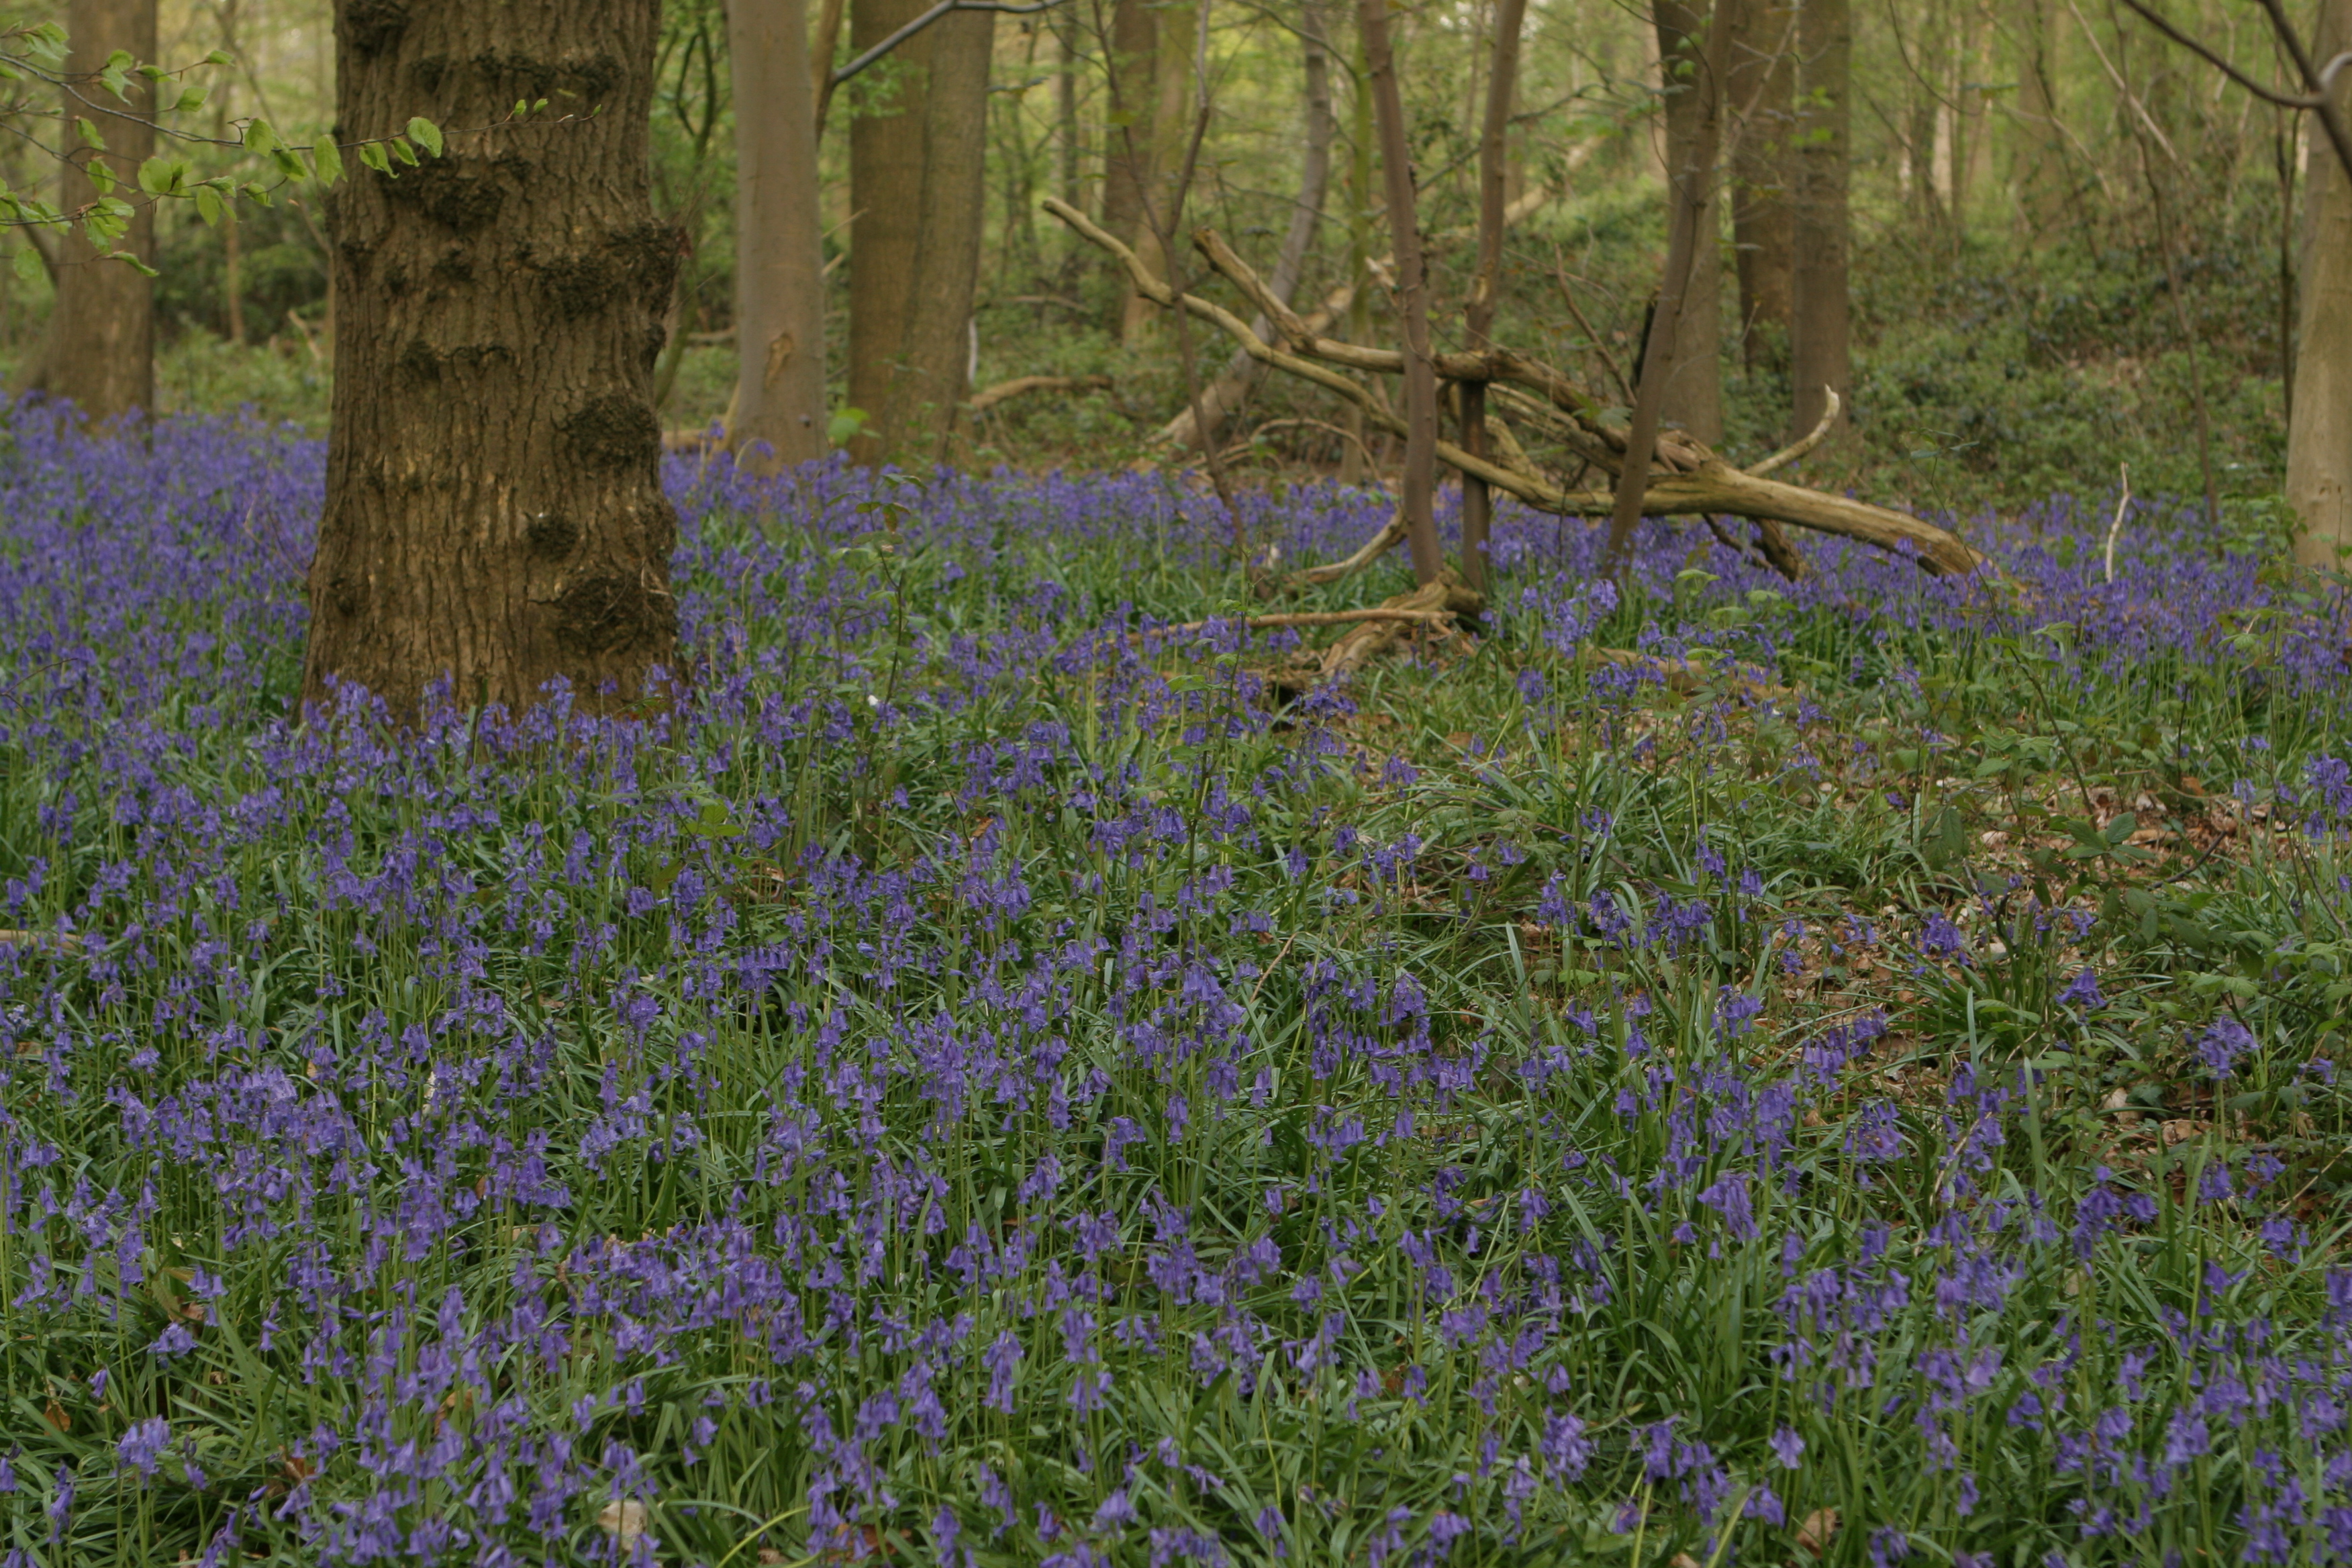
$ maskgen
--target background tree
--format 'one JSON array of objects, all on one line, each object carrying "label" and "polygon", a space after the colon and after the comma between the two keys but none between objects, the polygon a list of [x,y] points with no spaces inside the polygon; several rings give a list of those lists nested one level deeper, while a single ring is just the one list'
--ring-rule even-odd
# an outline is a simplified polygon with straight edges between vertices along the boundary
[{"label": "background tree", "polygon": [[[883,417],[910,306],[922,213],[928,95],[931,55],[940,34],[936,26],[898,46],[882,68],[859,84],[860,99],[850,121],[848,180],[852,215],[848,294],[847,403],[866,416],[867,424],[850,439],[851,453],[861,463],[879,462],[883,449]],[[851,9],[852,48],[861,52],[878,45],[927,9],[924,0],[857,0]]]},{"label": "background tree", "polygon": [[[27,387],[72,401],[86,417],[100,422],[153,406],[153,283],[150,275],[121,260],[102,260],[89,237],[77,226],[61,234],[57,244],[57,294],[46,346],[26,381]],[[134,73],[119,97],[97,79],[112,53],[125,51],[141,63],[157,57],[156,0],[71,0],[66,22],[72,48],[65,66],[68,83],[61,105],[67,126],[87,120],[104,142],[103,150],[81,144],[70,131],[60,139],[68,147],[58,205],[69,213],[86,208],[101,195],[87,169],[101,159],[114,173],[113,186],[137,192],[139,168],[155,151],[153,84]],[[142,201],[114,248],[152,268],[155,256],[153,207]]]},{"label": "background tree", "polygon": [[895,366],[884,405],[880,448],[886,459],[923,469],[944,460],[969,378],[975,328],[973,311],[985,207],[986,113],[994,15],[965,10],[934,25],[925,109],[923,164],[919,200],[919,237]]},{"label": "background tree", "polygon": [[1787,196],[1789,138],[1792,116],[1791,63],[1796,7],[1787,0],[1728,0],[1727,25],[1731,27],[1726,92],[1729,111],[1736,116],[1728,185],[1738,289],[1738,336],[1748,366],[1786,366],[1792,304],[1792,228]]},{"label": "background tree", "polygon": [[729,15],[729,41],[736,118],[736,326],[740,360],[730,441],[739,459],[762,470],[813,460],[829,450],[826,410],[824,293],[815,117],[804,9],[800,0],[732,0]]},{"label": "background tree", "polygon": [[[1677,348],[1664,393],[1663,419],[1713,445],[1724,434],[1720,354],[1722,269],[1718,247],[1719,210],[1710,168],[1703,207],[1695,216],[1696,230],[1675,338]],[[1719,136],[1720,128],[1702,125],[1703,118],[1721,113],[1722,83],[1703,83],[1709,14],[1682,0],[1654,0],[1654,20],[1658,40],[1669,171],[1689,171],[1702,137]]]},{"label": "background tree", "polygon": [[1795,79],[1797,111],[1792,145],[1790,370],[1792,398],[1790,439],[1797,439],[1819,424],[1830,388],[1851,405],[1851,313],[1848,274],[1852,31],[1849,0],[1799,0]]},{"label": "background tree", "polygon": [[[2315,127],[2307,142],[2297,363],[2287,447],[2285,495],[2298,520],[2297,554],[2305,563],[2334,568],[2344,563],[2342,552],[2352,548],[2352,171],[2325,127]],[[2330,62],[2352,49],[2352,0],[2325,0],[2311,52],[2316,62]],[[2352,68],[2342,68],[2336,76],[2330,103],[2338,124],[2352,125]]]},{"label": "background tree", "polygon": [[[445,157],[392,172],[357,171],[332,204],[338,315],[344,330],[333,395],[325,503],[310,578],[305,700],[331,701],[339,683],[357,683],[404,712],[445,679],[457,701],[530,705],[559,678],[594,706],[653,695],[653,670],[674,657],[677,616],[667,580],[676,519],[658,480],[659,431],[649,392],[679,253],[677,230],[653,218],[646,146],[656,0],[530,0],[424,11],[339,0],[336,14],[339,123],[349,139],[388,137],[420,112],[452,130]],[[504,124],[519,103],[546,100],[549,111]]]}]

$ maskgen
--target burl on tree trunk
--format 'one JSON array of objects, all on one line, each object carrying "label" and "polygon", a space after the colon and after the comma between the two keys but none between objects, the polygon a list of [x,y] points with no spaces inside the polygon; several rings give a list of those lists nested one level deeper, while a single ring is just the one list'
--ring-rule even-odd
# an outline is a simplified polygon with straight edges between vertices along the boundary
[{"label": "burl on tree trunk", "polygon": [[[396,134],[417,114],[445,127],[447,155],[386,175],[357,168],[331,205],[339,340],[325,503],[311,571],[304,701],[329,702],[336,682],[359,684],[409,717],[430,684],[446,679],[453,701],[530,706],[561,678],[584,704],[609,710],[647,695],[652,670],[674,657],[677,616],[667,580],[677,518],[659,484],[660,429],[649,394],[680,247],[676,229],[655,219],[648,187],[648,109],[659,0],[503,0],[496,5],[406,5],[399,0],[337,0],[338,137],[344,144]],[[521,123],[506,122],[520,100],[547,105]]]}]

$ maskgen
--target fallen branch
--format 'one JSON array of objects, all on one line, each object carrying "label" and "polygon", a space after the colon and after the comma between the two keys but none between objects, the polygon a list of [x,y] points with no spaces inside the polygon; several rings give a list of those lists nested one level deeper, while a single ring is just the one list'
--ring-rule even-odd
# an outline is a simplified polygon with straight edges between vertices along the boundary
[{"label": "fallen branch", "polygon": [[1447,570],[1430,582],[1385,601],[1380,608],[1394,614],[1353,629],[1325,651],[1319,673],[1327,680],[1355,672],[1394,644],[1412,621],[1434,617],[1446,619],[1482,613],[1486,601]]},{"label": "fallen branch", "polygon": [[1032,375],[1018,377],[992,384],[974,394],[969,398],[967,405],[972,414],[982,413],[1013,398],[1038,392],[1066,392],[1109,389],[1114,384],[1110,375],[1097,374],[1074,376],[1050,375]]},{"label": "fallen branch", "polygon": [[1374,622],[1450,624],[1456,613],[1451,609],[1400,608],[1385,605],[1341,611],[1280,613],[1244,617],[1222,617],[1152,627],[1129,634],[1130,643],[1160,635],[1196,633],[1219,625],[1237,625],[1251,630],[1301,628]]},{"label": "fallen branch", "polygon": [[1804,437],[1743,470],[1749,477],[1761,477],[1790,463],[1800,459],[1816,448],[1828,436],[1842,408],[1842,401],[1836,390],[1825,385],[1823,389],[1826,402],[1824,411],[1817,426]]},{"label": "fallen branch", "polygon": [[[1893,550],[1910,549],[1927,571],[1965,574],[1983,565],[1983,557],[1949,531],[1906,514],[1744,472],[1686,436],[1661,438],[1641,508],[1643,516],[1729,515],[1807,528]],[[1401,374],[1404,357],[1398,352],[1336,342],[1299,330],[1306,324],[1286,308],[1266,312],[1290,345],[1281,349],[1261,338],[1236,314],[1197,295],[1176,293],[1127,247],[1068,205],[1049,196],[1044,207],[1076,232],[1122,262],[1140,296],[1216,325],[1255,359],[1332,392],[1361,407],[1369,423],[1402,436],[1405,423],[1339,367]],[[1567,378],[1503,349],[1482,353],[1435,355],[1439,374],[1449,379],[1501,382],[1505,403],[1519,411],[1542,410],[1542,424],[1585,460],[1614,476],[1622,469],[1625,433],[1602,425],[1590,397]],[[1614,503],[1610,491],[1567,491],[1527,468],[1480,458],[1443,439],[1436,444],[1438,459],[1544,510],[1563,515],[1607,515]],[[1213,264],[1263,306],[1264,285],[1211,230],[1195,238]],[[1516,388],[1538,394],[1534,397],[1510,395]]]}]

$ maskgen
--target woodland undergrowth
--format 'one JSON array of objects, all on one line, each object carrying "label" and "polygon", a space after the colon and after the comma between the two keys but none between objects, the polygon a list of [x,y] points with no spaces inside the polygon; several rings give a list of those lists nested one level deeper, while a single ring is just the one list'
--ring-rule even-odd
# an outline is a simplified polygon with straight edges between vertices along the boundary
[{"label": "woodland undergrowth", "polygon": [[[250,426],[188,421],[94,442],[19,410],[0,451],[0,1561],[1110,1564],[2323,1562],[2352,1555],[2352,1268],[2343,1257],[2348,1100],[2337,1070],[2352,982],[2352,725],[2342,595],[2284,574],[2275,540],[2137,504],[2119,527],[2063,500],[1968,531],[2002,573],[1958,582],[1832,542],[1792,585],[1693,527],[1648,526],[1622,594],[1586,525],[1506,512],[1486,618],[1292,701],[1264,679],[1301,640],[1216,619],[1257,607],[1213,499],[1161,474],[754,479],[673,459],[688,662],[667,710],[595,720],[564,694],[523,718],[444,710],[417,734],[385,731],[365,701],[293,722],[320,447]],[[1242,492],[1244,535],[1289,563],[1345,554],[1387,515],[1378,495],[1317,485]],[[1395,564],[1324,592],[1322,608],[1378,604]]]}]

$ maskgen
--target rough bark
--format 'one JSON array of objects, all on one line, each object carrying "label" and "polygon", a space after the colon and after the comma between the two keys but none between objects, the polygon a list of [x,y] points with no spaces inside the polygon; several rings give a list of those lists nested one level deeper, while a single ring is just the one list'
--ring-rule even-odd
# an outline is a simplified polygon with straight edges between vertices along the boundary
[{"label": "rough bark", "polygon": [[934,26],[919,222],[920,237],[897,369],[883,407],[882,439],[886,461],[927,469],[948,459],[950,440],[969,378],[974,300],[985,205],[984,161],[988,85],[992,59],[993,13],[970,11],[955,13]]},{"label": "rough bark", "polygon": [[[1493,348],[1491,331],[1502,286],[1502,252],[1507,226],[1509,124],[1516,100],[1520,35],[1524,25],[1525,0],[1499,0],[1495,11],[1495,34],[1480,147],[1478,258],[1465,313],[1465,336],[1473,352]],[[1469,587],[1482,593],[1486,588],[1493,498],[1483,479],[1465,475],[1463,480],[1462,552],[1464,576]],[[1481,458],[1489,454],[1484,383],[1461,384],[1461,425],[1464,448]]]},{"label": "rough bark", "polygon": [[1789,430],[1792,440],[1813,427],[1826,406],[1825,387],[1850,394],[1851,335],[1848,277],[1852,29],[1849,0],[1802,0],[1799,20],[1796,86],[1799,105],[1792,187],[1792,284],[1790,355],[1793,408]]},{"label": "rough bark", "polygon": [[[2315,129],[2307,153],[2296,368],[2288,443],[2286,495],[2298,518],[2296,557],[2306,564],[2337,569],[2346,563],[2339,552],[2352,547],[2352,177],[2328,139]],[[2352,0],[2326,0],[2310,54],[2315,61],[2326,61],[2352,47]],[[2352,70],[2338,75],[2336,98],[2340,113],[2352,117]]]},{"label": "rough bark", "polygon": [[816,171],[816,130],[803,0],[731,0],[729,23],[736,142],[736,333],[739,364],[729,443],[740,463],[761,473],[818,458],[827,451],[821,233]]},{"label": "rough bark", "polygon": [[1399,496],[1417,583],[1425,585],[1436,580],[1444,564],[1433,515],[1437,432],[1436,381],[1427,320],[1427,293],[1409,140],[1387,20],[1387,0],[1359,0],[1359,19],[1365,43],[1369,79],[1378,131],[1390,221],[1398,265],[1398,305],[1404,347],[1404,464]]},{"label": "rough bark", "polygon": [[[100,423],[153,405],[153,282],[120,260],[103,260],[78,226],[57,245],[58,285],[46,346],[27,388],[73,401],[85,419]],[[103,155],[76,145],[61,175],[60,207],[68,214],[98,199],[99,192],[83,171],[90,160],[102,155],[118,176],[117,193],[133,200],[137,214],[113,248],[153,264],[153,208],[139,193],[137,167],[154,152],[154,132],[143,117],[152,112],[152,89],[135,75],[125,105],[94,79],[113,50],[126,50],[142,63],[154,61],[157,50],[156,0],[71,0],[67,19],[71,49],[65,69],[74,82],[63,106],[68,121],[86,117],[99,127],[109,149]]]},{"label": "rough bark", "polygon": [[[848,405],[865,414],[867,423],[848,443],[854,460],[870,467],[881,460],[883,443],[880,426],[895,366],[899,359],[912,291],[920,225],[929,70],[940,24],[904,42],[889,58],[898,74],[895,94],[854,117],[850,129],[851,230],[847,387]],[[869,49],[928,8],[925,0],[857,0],[851,16],[852,50]]]},{"label": "rough bark", "polygon": [[[1328,183],[1329,156],[1336,131],[1323,14],[1319,5],[1311,0],[1304,6],[1302,116],[1303,152],[1299,187],[1270,282],[1274,293],[1286,304],[1294,296],[1319,224]],[[1244,351],[1236,350],[1200,397],[1202,420],[1213,436],[1255,385],[1262,369]],[[1200,443],[1199,429],[1189,406],[1160,431],[1160,438],[1184,447]],[[1263,336],[1271,324],[1261,315],[1254,328]],[[1073,206],[1084,205],[1066,196]]]},{"label": "rough bark", "polygon": [[516,127],[448,132],[447,153],[389,178],[357,167],[331,205],[339,320],[346,329],[333,388],[326,496],[310,575],[305,701],[329,702],[338,682],[362,686],[405,717],[436,680],[460,703],[535,704],[560,678],[583,706],[612,709],[656,694],[653,670],[674,658],[677,616],[667,577],[677,521],[659,482],[660,430],[648,394],[681,247],[677,230],[656,220],[648,183],[648,121],[657,0],[506,0],[502,5],[408,9],[343,0],[336,5],[337,125],[345,141],[388,137],[419,113],[446,128],[493,125],[520,99],[547,98],[569,112]]},{"label": "rough bark", "polygon": [[[1722,439],[1721,348],[1719,216],[1710,153],[1704,204],[1695,214],[1694,242],[1675,337],[1676,352],[1664,386],[1662,418],[1710,444]],[[1722,116],[1720,84],[1703,83],[1708,14],[1685,0],[1657,0],[1653,17],[1659,39],[1667,133],[1668,164],[1677,181],[1693,165],[1700,139],[1720,140],[1720,126],[1703,126],[1703,116]]]},{"label": "rough bark", "polygon": [[1738,289],[1739,331],[1744,357],[1751,369],[1785,363],[1792,305],[1792,226],[1788,200],[1786,161],[1791,117],[1795,8],[1788,0],[1727,0],[1730,33],[1727,79],[1727,110],[1737,139],[1731,154],[1729,191]]}]

